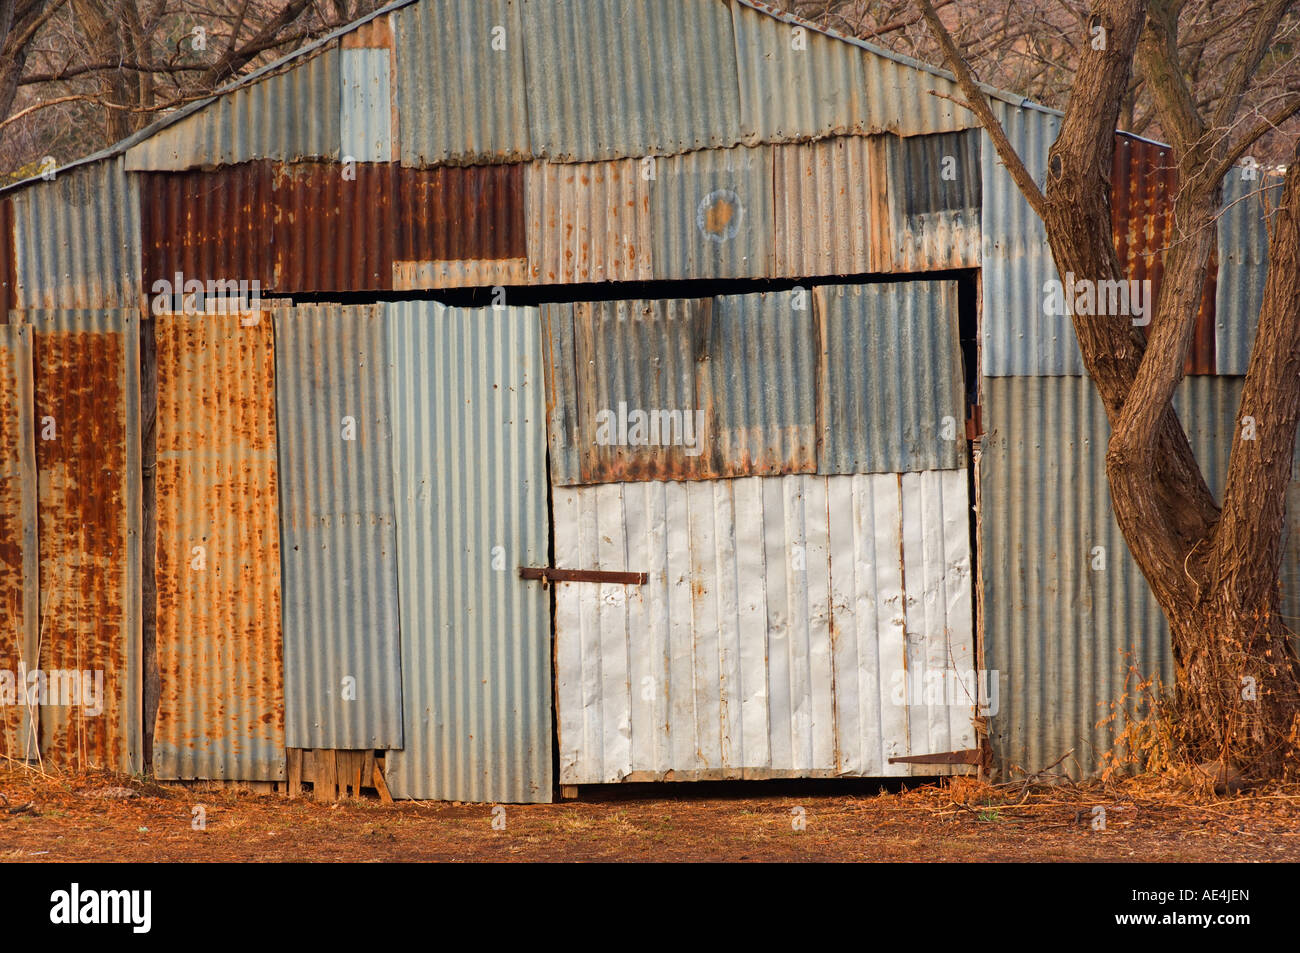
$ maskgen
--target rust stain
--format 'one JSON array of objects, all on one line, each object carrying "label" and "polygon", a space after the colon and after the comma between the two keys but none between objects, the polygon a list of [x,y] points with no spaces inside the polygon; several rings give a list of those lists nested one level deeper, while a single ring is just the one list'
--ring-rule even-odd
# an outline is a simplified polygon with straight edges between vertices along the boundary
[{"label": "rust stain", "polygon": [[155,734],[155,765],[160,777],[210,776],[258,779],[256,766],[284,748],[273,326],[270,313],[252,315],[163,315],[158,319],[157,536],[158,659],[161,687]]},{"label": "rust stain", "polygon": [[520,164],[497,165],[422,169],[398,168],[398,259],[410,261],[483,261],[527,258],[524,195],[524,166]]},{"label": "rust stain", "polygon": [[711,235],[724,235],[728,227],[735,218],[736,210],[733,204],[725,199],[719,199],[710,205],[706,211],[705,220],[705,228]]},{"label": "rust stain", "polygon": [[[1178,175],[1176,159],[1171,149],[1118,132],[1111,177],[1112,226],[1116,249],[1124,273],[1129,280],[1151,280],[1152,302],[1156,300],[1163,275],[1165,251],[1174,238],[1173,204],[1178,192]],[[1216,368],[1215,351],[1215,299],[1218,265],[1217,250],[1213,248],[1185,369],[1187,374],[1214,374]]]},{"label": "rust stain", "polygon": [[382,48],[390,50],[394,48],[393,37],[389,15],[384,15],[376,18],[342,35],[342,49],[375,49]]},{"label": "rust stain", "polygon": [[127,375],[124,333],[39,330],[34,335],[36,455],[39,477],[40,591],[39,665],[46,673],[57,671],[102,673],[103,712],[95,716],[93,704],[46,704],[41,711],[41,745],[45,756],[55,763],[81,768],[130,766],[131,755],[120,727],[134,717],[130,642],[139,632],[127,632],[129,588],[127,469]]},{"label": "rust stain", "polygon": [[33,492],[30,469],[32,450],[21,421],[30,412],[22,400],[21,361],[30,362],[31,354],[14,327],[0,328],[0,677],[11,676],[15,682],[0,691],[0,756],[21,757],[24,753],[19,744],[22,722],[18,678],[19,662],[33,667],[34,661],[26,657],[29,640],[28,589],[35,581],[26,579],[25,515],[24,494]]}]

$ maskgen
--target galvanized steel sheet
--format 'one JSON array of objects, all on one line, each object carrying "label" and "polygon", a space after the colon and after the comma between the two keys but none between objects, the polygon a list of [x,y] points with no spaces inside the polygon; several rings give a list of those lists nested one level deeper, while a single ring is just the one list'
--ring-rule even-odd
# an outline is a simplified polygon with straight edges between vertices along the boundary
[{"label": "galvanized steel sheet", "polygon": [[556,564],[561,568],[647,572],[644,586],[559,582],[556,591],[556,675],[561,784],[747,778],[931,775],[964,770],[934,765],[889,764],[888,758],[974,748],[976,698],[963,690],[974,686],[967,472],[957,470],[903,475],[791,476],[694,483],[656,482],[554,490]]},{"label": "galvanized steel sheet", "polygon": [[37,516],[38,481],[34,447],[32,329],[26,325],[0,325],[0,757],[37,759],[39,743],[35,731],[40,711],[26,702],[26,671],[38,668],[39,610]]},{"label": "galvanized steel sheet", "polygon": [[139,193],[135,177],[126,175],[121,157],[59,174],[54,180],[33,184],[13,195],[16,284],[14,291],[15,307],[22,309],[100,309],[138,306],[141,262]]},{"label": "galvanized steel sheet", "polygon": [[644,281],[653,278],[650,203],[654,158],[645,161],[632,159],[595,163],[530,163],[526,171],[528,280],[532,283],[561,284],[606,281]]},{"label": "galvanized steel sheet", "polygon": [[[581,161],[661,155],[732,146],[741,140],[740,103],[735,46],[729,4],[706,0],[667,0],[630,4],[620,0],[522,0],[524,59],[527,64],[527,108],[533,154],[555,161]],[[493,84],[485,88],[504,92],[508,87]]]},{"label": "galvanized steel sheet", "polygon": [[132,773],[143,770],[140,551],[142,518],[140,453],[139,320],[135,311],[25,311],[21,317],[34,328],[34,415],[37,425],[35,449],[39,478],[40,589],[40,668],[63,676],[57,694],[51,679],[40,715],[41,748],[50,761],[80,769],[96,766]]},{"label": "galvanized steel sheet", "polygon": [[394,156],[392,121],[393,113],[390,86],[390,49],[344,48],[339,53],[340,83],[340,158],[345,161],[388,163]]},{"label": "galvanized steel sheet", "polygon": [[650,199],[653,246],[653,276],[658,279],[770,277],[774,268],[773,160],[771,146],[700,151],[656,160]]},{"label": "galvanized steel sheet", "polygon": [[341,74],[338,40],[283,67],[281,71],[230,90],[189,115],[162,128],[125,151],[127,171],[162,171],[235,164],[257,159],[334,159],[340,156]]},{"label": "galvanized steel sheet", "polygon": [[[525,78],[525,50],[540,39],[525,35],[519,0],[445,0],[413,4],[395,11],[399,114],[402,165],[466,165],[519,161],[531,157],[528,89]],[[552,60],[529,58],[539,72],[572,79],[580,72],[562,65],[581,61],[568,49]]]},{"label": "galvanized steel sheet", "polygon": [[430,301],[388,305],[394,438],[392,481],[397,499],[406,744],[386,757],[387,781],[395,797],[475,801],[546,802],[552,799],[552,742],[550,597],[539,582],[520,580],[517,568],[548,565],[547,478],[540,319],[536,308],[448,309]]},{"label": "galvanized steel sheet", "polygon": [[888,200],[879,137],[842,137],[811,143],[774,146],[774,275],[786,278],[887,272],[892,257]]},{"label": "galvanized steel sheet", "polygon": [[401,747],[403,739],[395,511],[393,498],[389,344],[383,306],[302,305],[276,311],[276,384],[278,397],[281,546],[283,580],[286,743],[291,748],[375,749]]},{"label": "galvanized steel sheet", "polygon": [[963,375],[957,312],[957,287],[954,281],[920,281],[869,285],[820,286],[815,289],[822,339],[818,421],[820,425],[818,473],[893,472],[957,468],[965,465]]},{"label": "galvanized steel sheet", "polygon": [[1223,210],[1218,222],[1218,252],[1220,263],[1216,293],[1216,344],[1218,373],[1244,375],[1247,371],[1259,319],[1268,267],[1268,220],[1278,207],[1282,188],[1280,180],[1262,170],[1238,166],[1230,170],[1223,183]]},{"label": "galvanized steel sheet", "polygon": [[908,272],[979,267],[981,247],[980,217],[982,200],[981,189],[980,132],[970,131],[906,137],[884,136],[877,140],[886,157],[885,189],[890,207],[892,260],[887,270]]},{"label": "galvanized steel sheet", "polygon": [[164,314],[157,316],[158,400],[156,443],[156,502],[157,655],[161,687],[155,725],[153,757],[155,775],[169,779],[277,780],[285,777],[284,690],[277,476],[274,331],[269,311],[223,314]]}]

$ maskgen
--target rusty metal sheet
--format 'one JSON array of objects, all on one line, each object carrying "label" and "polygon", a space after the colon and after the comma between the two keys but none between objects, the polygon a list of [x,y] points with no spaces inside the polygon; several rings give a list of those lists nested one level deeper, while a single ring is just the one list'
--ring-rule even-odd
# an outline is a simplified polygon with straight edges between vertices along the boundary
[{"label": "rusty metal sheet", "polygon": [[14,225],[12,201],[8,196],[0,198],[0,324],[8,323],[8,313],[16,304],[16,270]]},{"label": "rusty metal sheet", "polygon": [[886,186],[891,216],[892,258],[890,271],[916,272],[943,269],[975,268],[979,266],[981,238],[980,224],[981,196],[980,132],[974,130],[898,138],[894,136],[879,137],[878,144],[884,150],[887,173]]},{"label": "rusty metal sheet", "polygon": [[[1129,280],[1151,280],[1151,302],[1156,301],[1163,273],[1164,254],[1174,239],[1173,204],[1178,192],[1178,172],[1172,148],[1125,133],[1117,133],[1111,177],[1112,227],[1115,244],[1123,272]],[[1218,258],[1216,248],[1211,254],[1201,301],[1185,367],[1186,374],[1215,374],[1215,307]],[[1149,325],[1143,333],[1151,333]]]},{"label": "rusty metal sheet", "polygon": [[35,730],[40,712],[25,703],[25,671],[37,668],[39,624],[38,589],[37,500],[38,481],[34,447],[32,328],[16,324],[0,326],[0,757],[36,759],[38,742]]},{"label": "rusty metal sheet", "polygon": [[165,314],[157,317],[158,393],[157,432],[157,653],[161,684],[153,747],[154,770],[158,778],[268,780],[284,778],[284,716],[273,324],[267,312],[239,314]]},{"label": "rusty metal sheet", "polygon": [[520,164],[396,170],[398,189],[397,243],[393,273],[394,288],[399,290],[526,283],[527,279],[524,166]]},{"label": "rusty metal sheet", "polygon": [[705,150],[656,160],[650,201],[653,239],[653,272],[656,279],[769,277],[774,265],[773,188],[773,162],[771,146]]},{"label": "rusty metal sheet", "polygon": [[81,768],[97,765],[127,772],[143,770],[141,695],[141,587],[140,570],[141,498],[138,315],[132,311],[26,311],[23,318],[34,326],[36,457],[39,474],[39,503],[41,620],[39,660],[45,673],[82,673],[80,698],[65,674],[59,698],[42,706],[40,717],[41,746],[45,756],[58,763]]},{"label": "rusty metal sheet", "polygon": [[653,278],[650,212],[653,160],[627,159],[595,163],[532,163],[527,167],[526,180],[529,279],[534,283],[555,284],[607,281],[645,281]]},{"label": "rusty metal sheet", "polygon": [[146,293],[179,295],[183,290],[174,287],[178,272],[187,281],[258,281],[263,291],[271,290],[275,278],[272,242],[272,164],[265,160],[201,171],[143,173],[139,175],[142,214],[143,276]]},{"label": "rusty metal sheet", "polygon": [[280,293],[309,292],[336,292],[392,289],[396,229],[393,224],[396,165],[358,162],[353,168],[334,163],[277,164],[273,171],[272,216],[274,263],[273,288]]}]

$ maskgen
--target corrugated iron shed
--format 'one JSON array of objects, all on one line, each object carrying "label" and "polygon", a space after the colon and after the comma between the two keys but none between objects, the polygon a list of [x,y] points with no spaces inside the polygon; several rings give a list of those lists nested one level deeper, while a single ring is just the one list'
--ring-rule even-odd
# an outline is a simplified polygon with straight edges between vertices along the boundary
[{"label": "corrugated iron shed", "polygon": [[159,315],[156,319],[158,390],[156,442],[157,537],[156,541],[157,641],[160,693],[154,733],[153,764],[157,777],[274,780],[285,778],[284,694],[276,444],[275,349],[270,312]]}]

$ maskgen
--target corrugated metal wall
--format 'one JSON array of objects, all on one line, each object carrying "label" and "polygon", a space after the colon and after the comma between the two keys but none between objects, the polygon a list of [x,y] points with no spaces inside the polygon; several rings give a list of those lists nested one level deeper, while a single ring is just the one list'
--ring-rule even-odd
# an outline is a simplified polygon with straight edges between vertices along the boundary
[{"label": "corrugated metal wall", "polygon": [[203,778],[256,780],[285,778],[284,696],[276,444],[275,351],[272,320],[268,311],[244,314],[163,314],[156,318],[158,389],[156,444],[157,537],[156,541],[157,643],[160,690],[153,749],[154,774],[165,779]]},{"label": "corrugated metal wall", "polygon": [[341,69],[338,45],[337,40],[278,72],[222,95],[209,104],[129,148],[124,155],[127,171],[163,171],[236,164],[256,159],[326,159],[339,158]]},{"label": "corrugated metal wall", "polygon": [[[1279,179],[1260,170],[1233,167],[1225,178],[1223,188],[1224,209],[1218,221],[1218,253],[1221,263],[1216,293],[1216,342],[1219,373],[1244,375],[1247,371],[1259,318],[1268,266],[1268,217],[1278,207],[1282,187]],[[1245,179],[1244,174],[1253,174],[1255,178]]]},{"label": "corrugated metal wall", "polygon": [[459,310],[424,301],[389,305],[394,425],[393,483],[397,500],[406,745],[387,757],[387,780],[395,797],[480,801],[547,802],[552,797],[551,662],[549,596],[539,583],[519,580],[516,567],[548,565],[545,417],[540,319],[537,309]]},{"label": "corrugated metal wall", "polygon": [[886,271],[892,255],[887,191],[882,179],[880,139],[873,137],[843,137],[812,143],[774,147],[774,218],[775,240],[774,274],[784,276],[844,275]]},{"label": "corrugated metal wall", "polygon": [[395,504],[393,496],[389,334],[383,306],[302,305],[276,311],[276,365],[284,641],[286,742],[292,748],[376,749],[401,747],[403,739]]},{"label": "corrugated metal wall", "polygon": [[34,417],[37,423],[35,449],[39,478],[39,506],[41,619],[39,660],[41,669],[97,673],[102,682],[102,707],[83,689],[81,705],[43,705],[40,715],[41,746],[45,756],[58,763],[79,768],[98,766],[129,772],[143,770],[141,695],[144,675],[141,664],[141,515],[139,325],[134,311],[24,311],[22,319],[34,326]]},{"label": "corrugated metal wall", "polygon": [[890,207],[892,260],[886,270],[906,272],[979,267],[980,261],[981,166],[979,133],[972,131],[899,138],[883,137],[877,141],[885,150],[886,175],[882,178]]},{"label": "corrugated metal wall", "polygon": [[347,48],[340,51],[340,158],[345,161],[388,163],[393,158],[392,100],[390,88],[390,51],[386,49],[362,48]]},{"label": "corrugated metal wall", "polygon": [[564,582],[556,585],[556,654],[561,784],[730,778],[877,776],[944,773],[944,767],[887,764],[890,757],[974,747],[973,698],[956,705],[929,703],[902,690],[908,672],[920,683],[947,670],[968,673],[973,666],[967,473],[955,471],[827,477],[805,475],[696,483],[640,483],[555,489],[556,562],[560,568],[644,571],[651,577],[644,587]]},{"label": "corrugated metal wall", "polygon": [[35,758],[38,744],[34,729],[39,715],[24,703],[26,696],[22,670],[37,668],[39,625],[37,514],[37,471],[34,446],[32,329],[26,325],[0,325],[0,621],[0,678],[12,678],[12,683],[0,691],[0,755],[15,758]]},{"label": "corrugated metal wall", "polygon": [[15,304],[17,308],[71,309],[137,307],[138,303],[141,261],[139,195],[136,177],[126,175],[121,156],[63,172],[52,181],[33,184],[12,196],[16,271]]}]

